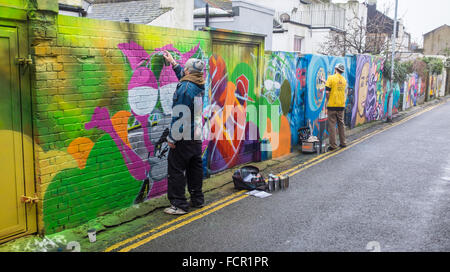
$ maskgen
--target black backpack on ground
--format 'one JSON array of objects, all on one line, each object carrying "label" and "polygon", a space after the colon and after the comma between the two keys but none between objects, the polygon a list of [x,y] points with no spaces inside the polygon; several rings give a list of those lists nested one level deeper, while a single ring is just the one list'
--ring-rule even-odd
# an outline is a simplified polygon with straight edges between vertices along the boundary
[{"label": "black backpack on ground", "polygon": [[247,166],[235,171],[232,178],[234,183],[235,189],[240,190],[266,190],[266,185],[264,177],[260,173],[259,168],[252,166]]}]

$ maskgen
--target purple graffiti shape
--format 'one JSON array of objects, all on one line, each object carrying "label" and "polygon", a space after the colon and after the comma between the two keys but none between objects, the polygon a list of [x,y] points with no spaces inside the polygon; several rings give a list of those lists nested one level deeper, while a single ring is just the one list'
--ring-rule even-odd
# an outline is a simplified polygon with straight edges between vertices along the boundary
[{"label": "purple graffiti shape", "polygon": [[200,47],[200,43],[198,43],[197,46],[196,46],[189,51],[183,54],[176,48],[172,45],[174,44],[169,44],[161,48],[157,48],[156,47],[155,52],[167,51],[171,51],[176,53],[181,56],[181,60],[178,62],[182,65],[183,65],[197,52]]},{"label": "purple graffiti shape", "polygon": [[[181,52],[171,44],[169,44],[161,48],[157,48],[156,47],[155,52],[161,52],[167,50],[167,51],[171,51],[179,55],[182,58],[177,62],[183,66],[184,66],[189,59],[197,52],[200,47],[200,43],[189,51],[184,54],[181,54]],[[160,87],[162,87],[169,84],[178,82],[178,80],[171,66],[166,66],[164,65],[159,79],[160,85]]]},{"label": "purple graffiti shape", "polygon": [[135,179],[139,180],[143,180],[147,179],[147,176],[150,171],[150,165],[142,160],[127,144],[125,144],[115,130],[113,126],[109,112],[107,108],[103,108],[97,107],[94,112],[91,121],[85,124],[85,129],[90,130],[96,128],[103,131],[111,136],[117,146],[123,157],[125,163],[130,173]]},{"label": "purple graffiti shape", "polygon": [[129,42],[131,43],[124,43],[118,44],[118,47],[128,59],[129,62],[132,69],[132,70],[136,70],[136,68],[137,68],[145,62],[149,60],[151,56],[139,45],[133,41]]},{"label": "purple graffiti shape", "polygon": [[146,86],[151,87],[155,89],[158,89],[156,78],[154,74],[149,68],[145,67],[140,67],[133,71],[134,72],[129,82],[128,89],[130,90],[137,87],[141,87]]},{"label": "purple graffiti shape", "polygon": [[[129,43],[123,43],[118,45],[119,48],[127,58],[133,71],[133,75],[129,83],[128,89],[130,89],[141,86],[148,86],[157,89],[158,87],[158,83],[156,78],[148,66],[150,66],[150,61],[153,55],[160,54],[164,51],[170,51],[181,58],[178,62],[183,66],[200,48],[200,43],[199,43],[189,51],[183,54],[171,44],[166,45],[160,48],[154,48],[155,53],[149,54],[139,45],[133,41]],[[163,64],[163,67],[158,80],[160,87],[173,83],[178,82],[176,76],[171,67]]]}]

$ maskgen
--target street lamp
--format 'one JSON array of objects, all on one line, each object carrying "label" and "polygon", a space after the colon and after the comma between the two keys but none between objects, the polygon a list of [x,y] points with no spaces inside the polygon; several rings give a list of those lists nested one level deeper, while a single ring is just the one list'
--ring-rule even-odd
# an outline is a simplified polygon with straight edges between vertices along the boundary
[{"label": "street lamp", "polygon": [[387,122],[392,122],[393,98],[394,86],[394,78],[395,58],[395,49],[396,45],[395,44],[396,42],[398,18],[397,19],[398,11],[398,0],[395,0],[395,16],[393,32],[392,39],[392,51],[391,72],[391,87],[389,95],[388,112]]}]

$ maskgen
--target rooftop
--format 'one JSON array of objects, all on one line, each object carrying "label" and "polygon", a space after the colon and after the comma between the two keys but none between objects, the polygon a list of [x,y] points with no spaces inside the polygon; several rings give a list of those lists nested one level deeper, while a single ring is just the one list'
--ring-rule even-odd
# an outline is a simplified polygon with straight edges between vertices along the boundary
[{"label": "rooftop", "polygon": [[442,28],[450,27],[450,26],[449,26],[446,24],[445,24],[441,26],[432,30],[432,31],[426,33],[422,36],[427,36],[432,33]]},{"label": "rooftop", "polygon": [[206,3],[208,3],[210,7],[215,8],[221,9],[227,11],[231,11],[232,9],[232,1],[230,0],[195,0],[194,3],[194,7],[195,9],[200,8],[204,8]]},{"label": "rooftop", "polygon": [[163,14],[171,10],[171,8],[160,8],[160,0],[95,0],[87,17],[101,20],[122,21],[129,21],[130,23],[141,24],[148,24]]}]

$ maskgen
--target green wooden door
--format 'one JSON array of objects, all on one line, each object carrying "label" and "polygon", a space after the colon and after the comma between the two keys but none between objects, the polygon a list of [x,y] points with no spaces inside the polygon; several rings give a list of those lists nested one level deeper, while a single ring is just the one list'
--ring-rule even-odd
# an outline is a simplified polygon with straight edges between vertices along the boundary
[{"label": "green wooden door", "polygon": [[25,193],[24,165],[23,154],[23,143],[21,109],[21,99],[20,88],[19,67],[16,63],[16,58],[19,58],[18,39],[18,31],[16,27],[8,27],[0,26],[0,69],[1,73],[0,80],[0,148],[1,152],[0,163],[0,240],[22,233],[27,232],[27,211],[26,204],[22,203],[20,199]]}]

